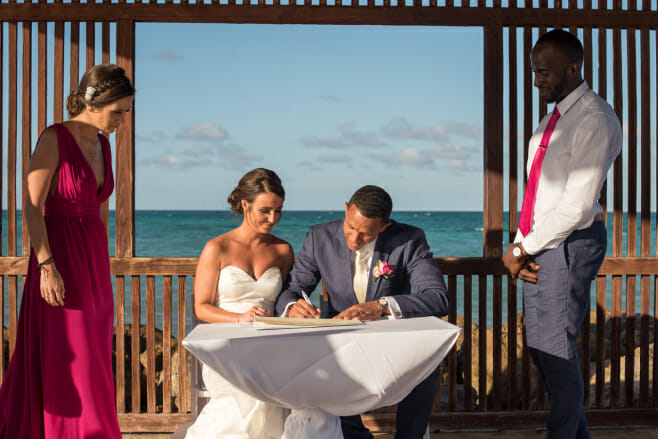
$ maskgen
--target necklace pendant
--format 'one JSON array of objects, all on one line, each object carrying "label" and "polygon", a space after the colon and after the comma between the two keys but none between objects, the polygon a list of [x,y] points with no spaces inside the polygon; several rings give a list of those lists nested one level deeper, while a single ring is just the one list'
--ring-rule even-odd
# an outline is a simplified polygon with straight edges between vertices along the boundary
[{"label": "necklace pendant", "polygon": [[95,162],[97,161],[97,154],[96,152],[92,152],[91,155],[92,161]]}]

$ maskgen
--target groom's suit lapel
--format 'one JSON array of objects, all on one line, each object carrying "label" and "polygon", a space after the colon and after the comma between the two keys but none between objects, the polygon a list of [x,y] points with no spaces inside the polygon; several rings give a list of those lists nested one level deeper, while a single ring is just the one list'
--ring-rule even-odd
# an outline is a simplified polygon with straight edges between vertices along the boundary
[{"label": "groom's suit lapel", "polygon": [[379,235],[376,243],[369,272],[369,277],[366,297],[366,301],[372,301],[379,297],[378,292],[382,283],[381,280],[374,280],[373,271],[379,260],[387,261],[391,251],[391,241],[387,237],[387,229]]},{"label": "groom's suit lapel", "polygon": [[352,267],[351,258],[351,252],[346,243],[345,235],[343,231],[343,223],[341,222],[334,236],[336,243],[336,248],[338,252],[336,262],[335,273],[344,281],[340,282],[341,286],[343,287],[343,291],[335,293],[350,295],[354,302],[357,303],[356,297],[354,293]]}]

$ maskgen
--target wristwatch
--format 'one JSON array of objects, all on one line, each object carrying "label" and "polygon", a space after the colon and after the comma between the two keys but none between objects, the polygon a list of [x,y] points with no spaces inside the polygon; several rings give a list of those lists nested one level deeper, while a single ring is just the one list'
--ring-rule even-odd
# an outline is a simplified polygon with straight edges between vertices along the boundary
[{"label": "wristwatch", "polygon": [[525,256],[525,252],[522,249],[520,243],[519,245],[515,245],[512,251],[512,255],[517,258],[519,258],[523,256]]},{"label": "wristwatch", "polygon": [[382,309],[382,315],[385,315],[385,312],[388,308],[388,302],[386,298],[384,297],[382,297],[378,299],[378,303]]}]

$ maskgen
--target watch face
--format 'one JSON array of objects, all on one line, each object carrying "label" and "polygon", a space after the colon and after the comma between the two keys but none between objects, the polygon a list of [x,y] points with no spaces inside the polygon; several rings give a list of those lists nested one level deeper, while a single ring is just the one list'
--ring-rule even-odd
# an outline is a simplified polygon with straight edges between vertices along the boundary
[{"label": "watch face", "polygon": [[521,256],[521,249],[518,247],[514,247],[513,251],[512,252],[513,256],[517,257]]},{"label": "watch face", "polygon": [[380,298],[378,301],[379,305],[384,306],[388,305],[388,303],[386,299],[387,298]]}]

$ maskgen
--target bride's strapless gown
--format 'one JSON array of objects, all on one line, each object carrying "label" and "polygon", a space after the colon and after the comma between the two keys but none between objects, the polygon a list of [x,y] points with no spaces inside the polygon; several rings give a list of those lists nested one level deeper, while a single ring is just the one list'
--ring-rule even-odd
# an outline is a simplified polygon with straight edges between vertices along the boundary
[{"label": "bride's strapless gown", "polygon": [[[280,439],[282,435],[287,409],[262,402],[240,391],[207,366],[203,365],[202,377],[211,397],[192,426],[187,429],[186,439]],[[243,270],[234,266],[227,266],[221,270],[218,285],[217,306],[231,312],[243,313],[256,305],[268,310],[273,315],[275,301],[282,287],[282,276],[279,268],[275,266],[268,268],[257,281]]]}]

